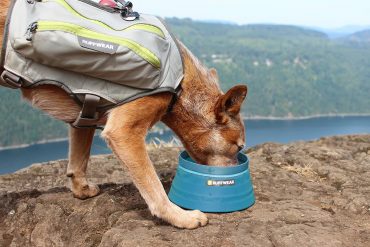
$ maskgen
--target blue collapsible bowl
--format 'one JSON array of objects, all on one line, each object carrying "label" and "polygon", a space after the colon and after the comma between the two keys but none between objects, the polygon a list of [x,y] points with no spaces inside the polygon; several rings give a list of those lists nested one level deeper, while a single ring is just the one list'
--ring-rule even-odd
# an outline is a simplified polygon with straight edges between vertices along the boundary
[{"label": "blue collapsible bowl", "polygon": [[226,167],[200,165],[194,162],[185,151],[180,154],[179,161],[179,165],[169,193],[169,199],[178,206],[188,209],[197,209],[206,212],[228,212],[239,211],[251,207],[255,202],[254,193],[249,171],[249,158],[244,154],[239,152],[238,157],[239,165]]}]

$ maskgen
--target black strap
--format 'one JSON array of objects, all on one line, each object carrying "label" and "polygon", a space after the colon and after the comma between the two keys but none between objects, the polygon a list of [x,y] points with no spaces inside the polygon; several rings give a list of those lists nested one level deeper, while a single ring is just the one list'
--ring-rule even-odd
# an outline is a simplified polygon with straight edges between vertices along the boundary
[{"label": "black strap", "polygon": [[99,119],[99,114],[97,111],[97,107],[99,103],[100,99],[100,97],[95,95],[90,94],[86,94],[84,100],[82,109],[78,117],[74,123],[71,125],[77,128],[96,128],[97,126],[97,122]]},{"label": "black strap", "polygon": [[179,86],[176,92],[177,93],[174,93],[169,104],[167,109],[167,113],[171,113],[175,104],[180,96],[180,95],[182,91],[182,90],[181,86]]}]

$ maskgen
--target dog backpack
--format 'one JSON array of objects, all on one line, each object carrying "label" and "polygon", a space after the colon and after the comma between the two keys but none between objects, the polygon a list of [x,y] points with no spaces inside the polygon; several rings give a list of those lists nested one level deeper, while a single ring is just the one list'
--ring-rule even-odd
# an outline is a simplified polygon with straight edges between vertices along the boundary
[{"label": "dog backpack", "polygon": [[72,124],[77,127],[94,127],[98,118],[108,110],[118,105],[126,103],[141,97],[163,92],[169,92],[176,93],[184,74],[181,54],[175,39],[160,18],[152,16],[130,12],[132,6],[123,9],[100,5],[90,0],[13,0],[8,16],[5,31],[0,63],[1,75],[0,85],[12,88],[30,88],[41,85],[55,85],[61,87],[83,107],[78,119]]}]

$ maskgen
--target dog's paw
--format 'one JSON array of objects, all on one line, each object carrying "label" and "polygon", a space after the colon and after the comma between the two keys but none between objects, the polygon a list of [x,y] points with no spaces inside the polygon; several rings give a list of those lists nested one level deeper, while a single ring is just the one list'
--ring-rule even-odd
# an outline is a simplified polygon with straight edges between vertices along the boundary
[{"label": "dog's paw", "polygon": [[208,224],[208,219],[206,215],[202,212],[198,210],[188,211],[183,210],[185,213],[178,217],[176,217],[174,223],[173,221],[173,225],[179,228],[191,229],[195,229],[199,227],[204,226]]},{"label": "dog's paw", "polygon": [[77,198],[82,200],[97,196],[100,192],[100,190],[98,186],[94,184],[86,184],[86,185],[76,188],[72,188],[73,196]]},{"label": "dog's paw", "polygon": [[202,212],[198,210],[188,211],[184,210],[177,206],[171,203],[163,212],[162,214],[154,214],[156,215],[174,226],[179,228],[188,229],[195,229],[199,227],[204,226],[208,224],[208,219],[206,215]]}]

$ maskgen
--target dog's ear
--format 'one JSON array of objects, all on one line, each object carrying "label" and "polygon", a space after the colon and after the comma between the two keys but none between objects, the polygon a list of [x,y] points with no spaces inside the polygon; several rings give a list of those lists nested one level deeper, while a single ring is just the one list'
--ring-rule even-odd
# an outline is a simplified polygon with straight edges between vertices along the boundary
[{"label": "dog's ear", "polygon": [[237,85],[232,88],[225,94],[221,96],[218,100],[216,104],[215,111],[217,122],[219,123],[226,124],[230,117],[236,116],[240,112],[241,106],[243,102],[246,97],[248,90],[247,86],[245,85]]}]

